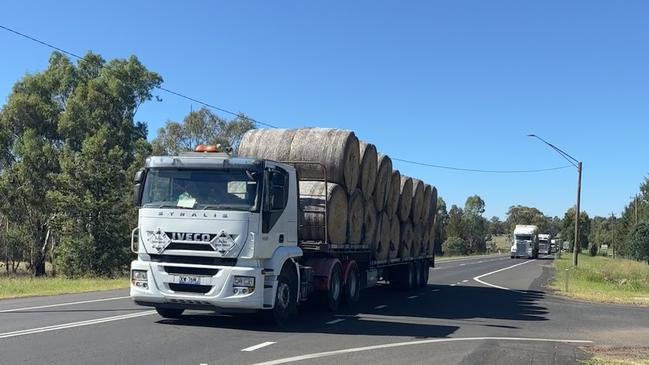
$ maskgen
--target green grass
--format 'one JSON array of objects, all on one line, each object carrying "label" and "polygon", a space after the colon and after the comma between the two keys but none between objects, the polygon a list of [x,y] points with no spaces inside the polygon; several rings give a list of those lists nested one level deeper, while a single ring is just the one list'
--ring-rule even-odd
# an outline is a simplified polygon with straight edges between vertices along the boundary
[{"label": "green grass", "polygon": [[[573,268],[571,254],[564,253],[561,258],[554,261],[556,270],[554,279],[550,286],[558,293],[572,298],[598,302],[620,303],[627,304],[649,305],[649,265],[645,263],[622,259],[616,259],[600,256],[592,257],[585,255],[579,255],[579,264],[577,268]],[[568,289],[566,292],[566,268],[568,272]]]},{"label": "green grass", "polygon": [[57,277],[53,278],[49,277],[43,278],[34,278],[30,276],[0,276],[0,299],[34,296],[40,296],[66,294],[128,288],[129,286],[129,278],[110,279],[104,278],[87,278],[69,279]]}]

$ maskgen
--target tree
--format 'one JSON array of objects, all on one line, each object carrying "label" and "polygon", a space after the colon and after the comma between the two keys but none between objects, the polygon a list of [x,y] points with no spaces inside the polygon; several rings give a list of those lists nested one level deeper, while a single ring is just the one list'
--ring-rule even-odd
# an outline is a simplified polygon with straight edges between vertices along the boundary
[{"label": "tree", "polygon": [[548,231],[549,225],[547,219],[541,211],[536,208],[518,205],[510,207],[507,213],[507,218],[506,222],[511,233],[513,231],[516,225],[536,225],[539,229],[539,231],[544,233]]},{"label": "tree", "polygon": [[193,151],[197,145],[201,144],[212,145],[220,144],[227,147],[236,148],[245,132],[255,127],[254,122],[242,114],[238,116],[233,120],[227,121],[219,117],[206,108],[202,108],[198,110],[190,112],[181,122],[168,121],[163,128],[158,129],[156,138],[152,141],[153,153],[157,155],[176,155],[182,152]]},{"label": "tree", "polygon": [[649,265],[649,222],[641,222],[635,225],[631,233],[629,241],[633,258],[640,261],[646,261]]},{"label": "tree", "polygon": [[[570,242],[570,251],[572,252],[575,240],[574,241],[575,234],[574,230],[575,224],[575,208],[573,207],[566,212],[563,220],[563,224],[561,234],[562,240]],[[580,247],[577,249],[580,251],[584,248],[588,248],[591,220],[586,212],[582,211],[580,214],[579,231],[579,239]]]},{"label": "tree", "polygon": [[459,237],[449,237],[444,244],[444,250],[446,254],[451,255],[467,255],[471,252],[469,243],[463,239]]},{"label": "tree", "polygon": [[488,231],[488,221],[481,215],[485,210],[485,203],[483,199],[476,195],[467,198],[462,217],[462,224],[463,228],[461,237],[468,242],[471,252],[486,252],[486,238]]},{"label": "tree", "polygon": [[437,211],[435,219],[434,236],[434,245],[436,254],[442,254],[442,244],[446,241],[447,237],[447,228],[449,219],[449,215],[447,211],[446,204],[442,197],[438,197],[437,202]]},{"label": "tree", "polygon": [[463,215],[463,210],[455,205],[452,205],[448,213],[448,222],[447,233],[448,237],[464,237],[464,231],[462,219]]},{"label": "tree", "polygon": [[16,83],[0,115],[0,160],[3,164],[0,179],[0,193],[5,197],[1,208],[11,227],[26,233],[22,240],[29,243],[32,270],[37,276],[44,273],[45,248],[55,235],[60,245],[57,256],[65,264],[64,273],[70,275],[115,273],[124,269],[128,263],[128,256],[123,254],[134,214],[129,199],[131,183],[126,171],[133,171],[134,166],[141,163],[141,152],[148,148],[146,124],[134,120],[138,107],[152,97],[151,91],[162,82],[160,76],[147,70],[136,57],[106,62],[100,56],[90,53],[74,64],[64,55],[54,51],[46,71],[32,75],[28,75]]},{"label": "tree", "polygon": [[489,221],[489,231],[488,229],[489,234],[494,235],[503,235],[507,233],[508,233],[508,231],[506,223],[501,221],[499,217],[495,216],[493,216]]}]

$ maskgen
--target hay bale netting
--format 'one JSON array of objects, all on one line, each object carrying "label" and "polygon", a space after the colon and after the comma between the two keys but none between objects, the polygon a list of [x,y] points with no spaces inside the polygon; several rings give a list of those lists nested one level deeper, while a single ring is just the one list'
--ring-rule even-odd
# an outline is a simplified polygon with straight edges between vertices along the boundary
[{"label": "hay bale netting", "polygon": [[347,196],[344,189],[336,183],[327,183],[327,190],[325,193],[325,183],[318,181],[299,181],[300,195],[300,206],[302,214],[302,223],[300,226],[300,239],[305,240],[324,241],[324,223],[325,201],[326,198],[327,218],[327,239],[329,243],[338,244],[344,244],[347,240],[348,203]]},{"label": "hay bale netting", "polygon": [[400,231],[400,242],[398,250],[397,256],[402,259],[411,257],[411,253],[410,253],[413,242],[414,234],[412,223],[408,220],[404,221],[406,222],[401,222]]},{"label": "hay bale netting", "polygon": [[427,223],[428,221],[429,211],[430,213],[432,202],[432,188],[429,184],[425,184],[424,190],[423,201],[423,207],[421,221]]},{"label": "hay bale netting", "polygon": [[369,245],[374,249],[376,245],[376,240],[375,240],[377,229],[378,219],[376,210],[372,199],[367,199],[369,200],[364,201],[364,210],[363,227],[361,243],[364,245]]},{"label": "hay bale netting", "polygon": [[416,258],[422,256],[423,243],[424,239],[424,227],[420,224],[413,224],[413,242],[410,254],[411,256]]},{"label": "hay bale netting", "polygon": [[368,199],[373,196],[375,188],[377,176],[377,165],[378,163],[376,147],[372,144],[364,142],[359,142],[360,154],[359,179],[358,187],[360,188],[365,199]]},{"label": "hay bale netting", "polygon": [[[290,160],[319,162],[326,167],[328,181],[339,184],[345,188],[349,194],[357,188],[359,173],[359,156],[360,152],[358,139],[352,131],[347,130],[323,128],[306,128],[296,130],[290,149]],[[322,168],[318,165],[298,165],[300,178],[307,180],[311,179],[316,180],[322,179]]]},{"label": "hay bale netting", "polygon": [[252,129],[244,134],[238,148],[238,156],[251,158],[268,159],[278,161],[285,161],[290,159],[290,150],[296,130],[280,129]]},{"label": "hay bale netting", "polygon": [[378,260],[387,260],[389,256],[390,251],[391,229],[391,223],[386,213],[384,212],[380,212],[378,218],[378,225],[376,239],[378,243],[376,252],[377,254],[376,256]]},{"label": "hay bale netting", "polygon": [[401,178],[400,171],[396,170],[391,173],[391,177],[389,182],[387,186],[385,210],[387,214],[391,217],[396,216],[399,205],[400,196]]},{"label": "hay bale netting", "polygon": [[417,225],[421,223],[423,209],[424,199],[424,183],[420,180],[412,177],[412,182],[413,186],[412,195],[411,211],[410,214],[412,222]]},{"label": "hay bale netting", "polygon": [[412,178],[402,175],[400,181],[400,185],[399,202],[397,212],[397,214],[402,222],[404,222],[409,219],[412,204],[413,184]]},{"label": "hay bale netting", "polygon": [[373,195],[376,209],[380,211],[386,211],[390,217],[395,214],[390,212],[386,209],[390,183],[392,176],[392,161],[387,155],[379,154],[378,156],[377,169],[377,173],[375,181],[375,186]]},{"label": "hay bale netting", "polygon": [[399,219],[394,215],[391,220],[390,244],[389,260],[391,260],[396,258],[398,254],[400,244],[401,230],[400,232],[401,223]]},{"label": "hay bale netting", "polygon": [[362,239],[364,216],[364,201],[362,193],[357,189],[349,196],[348,201],[347,228],[347,243],[352,244],[360,244]]}]

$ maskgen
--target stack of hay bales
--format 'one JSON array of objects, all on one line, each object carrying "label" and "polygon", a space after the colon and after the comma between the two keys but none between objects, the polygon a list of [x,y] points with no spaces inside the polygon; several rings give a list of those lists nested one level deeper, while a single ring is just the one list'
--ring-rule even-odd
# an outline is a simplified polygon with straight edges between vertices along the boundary
[{"label": "stack of hay bales", "polygon": [[393,168],[391,159],[386,155],[378,153],[375,145],[358,140],[353,131],[335,129],[315,128],[287,129],[258,129],[247,132],[243,137],[238,150],[238,156],[281,161],[307,161],[322,164],[327,170],[327,190],[322,180],[323,174],[321,165],[305,164],[295,164],[300,181],[300,205],[302,209],[302,221],[299,234],[301,240],[324,240],[324,216],[325,198],[327,207],[327,240],[334,244],[369,245],[375,260],[389,260],[417,257],[432,254],[432,247],[437,196],[437,190],[423,181],[405,176]]}]

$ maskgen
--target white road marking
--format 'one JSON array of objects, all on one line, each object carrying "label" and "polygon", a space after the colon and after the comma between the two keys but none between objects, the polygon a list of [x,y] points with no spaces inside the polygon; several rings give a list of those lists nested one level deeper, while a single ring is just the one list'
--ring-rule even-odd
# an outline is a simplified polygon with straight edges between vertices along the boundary
[{"label": "white road marking", "polygon": [[437,292],[441,290],[439,289],[435,289],[431,290],[433,292]]},{"label": "white road marking", "polygon": [[483,261],[481,260],[476,263],[483,263]]},{"label": "white road marking", "polygon": [[466,283],[470,280],[465,280],[467,279],[463,280],[462,279],[462,283]]},{"label": "white road marking", "polygon": [[488,283],[481,280],[480,279],[484,277],[516,267],[522,265],[535,261],[536,260],[531,260],[527,261],[510,266],[494,271],[477,276],[472,279],[484,285],[495,288],[506,290],[511,290],[511,289],[504,287]]},{"label": "white road marking", "polygon": [[77,322],[66,323],[62,324],[43,327],[21,330],[3,333],[0,333],[0,339],[32,334],[47,332],[71,328],[91,325],[120,320],[150,315],[156,313],[155,310],[128,314],[101,318]]},{"label": "white road marking", "polygon": [[458,266],[465,266],[466,264],[467,263],[463,263]]},{"label": "white road marking", "polygon": [[242,349],[241,351],[247,352],[251,352],[259,349],[277,343],[275,342],[264,342],[247,348]]},{"label": "white road marking", "polygon": [[457,285],[458,284],[450,284],[451,287],[453,287]]},{"label": "white road marking", "polygon": [[0,313],[6,313],[20,311],[25,311],[30,310],[56,307],[72,305],[92,303],[99,302],[116,300],[130,298],[129,296],[123,296],[119,297],[115,297],[98,299],[81,301],[73,302],[60,303],[56,304],[36,306],[30,307],[17,308],[5,310],[0,310]]},{"label": "white road marking", "polygon": [[333,320],[325,323],[328,324],[329,324],[329,325],[338,323],[343,321],[346,319],[337,319]]},{"label": "white road marking", "polygon": [[409,296],[408,299],[414,299],[418,297],[417,295],[411,295],[413,296]]},{"label": "white road marking", "polygon": [[387,307],[387,305],[379,305],[374,307],[376,308],[374,309],[383,309]]},{"label": "white road marking", "polygon": [[394,343],[361,347],[308,354],[279,359],[253,364],[254,365],[276,365],[306,360],[339,355],[343,354],[367,351],[407,346],[448,342],[475,341],[493,340],[510,341],[546,342],[565,343],[576,343],[583,344],[592,343],[592,341],[586,340],[572,340],[556,339],[534,338],[504,337],[468,337],[464,338],[441,338],[422,340]]}]

